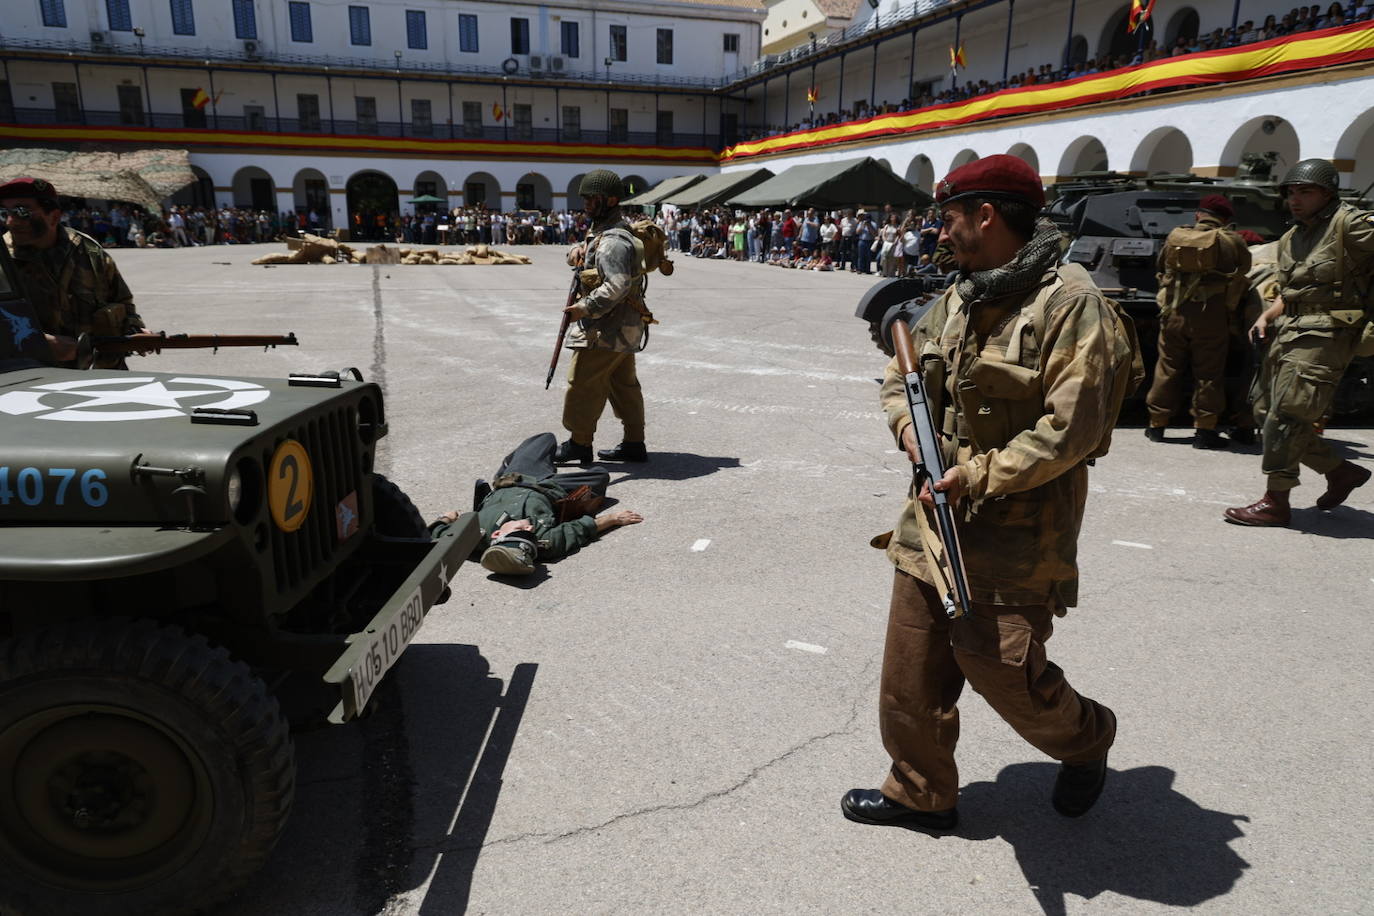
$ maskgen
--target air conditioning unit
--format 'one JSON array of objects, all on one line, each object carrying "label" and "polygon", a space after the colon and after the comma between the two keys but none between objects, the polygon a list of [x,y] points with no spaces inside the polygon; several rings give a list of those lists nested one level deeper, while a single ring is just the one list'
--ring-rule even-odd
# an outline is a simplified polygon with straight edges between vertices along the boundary
[{"label": "air conditioning unit", "polygon": [[109,44],[109,33],[102,31],[92,31],[90,34],[90,43],[95,46],[103,46]]},{"label": "air conditioning unit", "polygon": [[529,57],[529,69],[533,72],[543,71],[545,65],[545,56],[537,54],[531,54]]},{"label": "air conditioning unit", "polygon": [[565,69],[565,58],[561,56],[550,56],[547,61],[549,70],[556,73],[562,73]]},{"label": "air conditioning unit", "polygon": [[249,59],[258,59],[260,56],[258,41],[254,40],[245,40],[243,44],[244,55]]}]

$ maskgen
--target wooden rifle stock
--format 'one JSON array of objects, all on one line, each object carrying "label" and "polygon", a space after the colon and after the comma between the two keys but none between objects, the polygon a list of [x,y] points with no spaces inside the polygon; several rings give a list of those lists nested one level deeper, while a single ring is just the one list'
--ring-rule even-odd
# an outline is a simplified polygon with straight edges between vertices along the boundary
[{"label": "wooden rifle stock", "polygon": [[562,315],[561,321],[546,378],[545,389],[549,388],[553,379],[571,320],[570,314],[567,310],[575,304],[580,287],[579,276],[579,268],[574,267],[573,277],[568,296]]}]

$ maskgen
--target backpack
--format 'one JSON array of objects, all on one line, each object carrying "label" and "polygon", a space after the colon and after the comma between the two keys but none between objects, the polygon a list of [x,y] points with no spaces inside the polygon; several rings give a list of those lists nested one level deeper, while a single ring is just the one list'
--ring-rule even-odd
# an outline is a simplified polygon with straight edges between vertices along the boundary
[{"label": "backpack", "polygon": [[1180,226],[1170,231],[1165,242],[1163,261],[1166,270],[1178,273],[1204,273],[1216,271],[1222,259],[1223,240],[1221,232],[1213,228],[1200,228],[1192,226]]},{"label": "backpack", "polygon": [[667,235],[652,219],[640,218],[629,223],[628,232],[635,250],[637,262],[636,277],[641,277],[658,270],[663,276],[671,276],[674,271],[674,264],[666,255],[667,247]]}]

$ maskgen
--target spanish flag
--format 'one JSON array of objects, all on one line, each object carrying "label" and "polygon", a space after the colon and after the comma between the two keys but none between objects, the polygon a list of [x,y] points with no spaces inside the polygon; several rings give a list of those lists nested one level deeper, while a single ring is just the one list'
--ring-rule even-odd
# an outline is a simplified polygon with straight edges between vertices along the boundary
[{"label": "spanish flag", "polygon": [[1155,0],[1149,0],[1145,4],[1139,0],[1132,0],[1127,23],[1127,33],[1133,33],[1150,18]]},{"label": "spanish flag", "polygon": [[504,116],[504,111],[499,103],[493,103],[492,113],[494,120],[501,121]]},{"label": "spanish flag", "polygon": [[211,100],[211,96],[202,88],[198,88],[192,99],[192,104],[195,109],[203,109]]},{"label": "spanish flag", "polygon": [[[967,69],[967,61],[963,44],[961,43],[957,48],[952,45],[949,48],[949,54],[951,70]],[[1138,2],[1138,0],[1133,0],[1133,2]]]},{"label": "spanish flag", "polygon": [[807,90],[807,99],[808,103],[812,104],[816,103],[819,97],[817,88],[813,86]]}]

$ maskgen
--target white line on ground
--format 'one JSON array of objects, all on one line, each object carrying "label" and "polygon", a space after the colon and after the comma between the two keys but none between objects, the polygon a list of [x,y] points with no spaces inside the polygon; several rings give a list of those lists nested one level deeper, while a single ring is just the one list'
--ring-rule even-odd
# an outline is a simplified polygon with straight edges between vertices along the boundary
[{"label": "white line on ground", "polygon": [[691,548],[692,552],[701,552],[706,550],[711,541],[712,540],[703,538],[695,541]]},{"label": "white line on ground", "polygon": [[828,649],[822,646],[801,642],[794,640],[788,640],[785,644],[785,648],[789,648],[816,654],[826,654]]},{"label": "white line on ground", "polygon": [[1114,540],[1110,543],[1114,545],[1149,550],[1153,549],[1152,545],[1142,543],[1119,540]]}]

